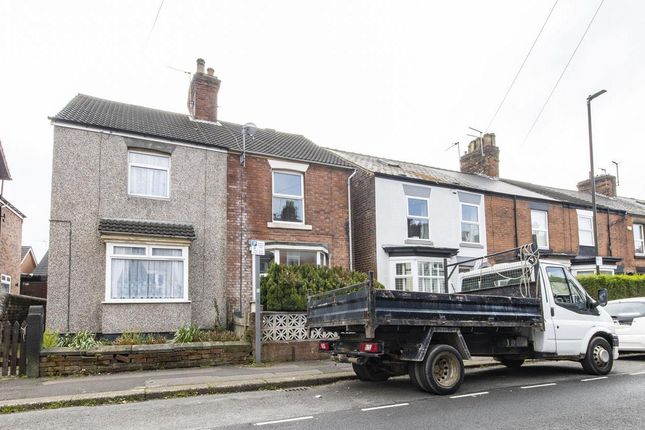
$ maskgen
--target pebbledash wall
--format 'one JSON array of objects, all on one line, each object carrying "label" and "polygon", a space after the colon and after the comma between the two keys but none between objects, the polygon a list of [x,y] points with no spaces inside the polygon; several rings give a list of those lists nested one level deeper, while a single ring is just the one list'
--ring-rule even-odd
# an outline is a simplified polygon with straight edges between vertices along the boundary
[{"label": "pebbledash wall", "polygon": [[227,274],[228,317],[240,309],[240,289],[242,296],[242,315],[247,313],[253,300],[253,266],[248,242],[253,239],[289,244],[293,246],[322,244],[328,248],[329,266],[349,267],[349,222],[347,180],[354,170],[302,161],[296,163],[308,165],[304,177],[304,222],[310,229],[277,228],[267,226],[272,220],[272,169],[268,161],[278,159],[246,155],[246,166],[241,166],[239,154],[231,153],[228,158],[228,209]]},{"label": "pebbledash wall", "polygon": [[[62,332],[88,331],[99,333],[119,333],[124,331],[173,332],[180,326],[191,322],[203,327],[212,327],[218,316],[221,324],[225,322],[224,312],[218,315],[215,304],[223,311],[225,302],[226,185],[227,155],[224,151],[168,144],[166,149],[171,152],[170,199],[154,199],[128,196],[128,146],[155,145],[144,139],[132,139],[114,134],[74,129],[56,125],[54,129],[47,320],[47,327]],[[106,247],[99,236],[98,227],[100,218],[126,219],[193,224],[197,238],[189,245],[188,302],[178,303],[104,303],[106,287]]]}]

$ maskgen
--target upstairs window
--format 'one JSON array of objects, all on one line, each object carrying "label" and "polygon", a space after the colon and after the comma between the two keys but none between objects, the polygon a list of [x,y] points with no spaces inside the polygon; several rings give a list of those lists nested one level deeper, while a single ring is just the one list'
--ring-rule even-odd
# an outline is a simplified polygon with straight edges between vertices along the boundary
[{"label": "upstairs window", "polygon": [[415,239],[429,239],[429,230],[428,199],[409,197],[407,199],[407,230],[408,238]]},{"label": "upstairs window", "polygon": [[633,224],[633,228],[635,251],[636,254],[645,254],[645,245],[644,226],[641,224]]},{"label": "upstairs window", "polygon": [[272,217],[273,221],[297,223],[304,223],[304,182],[302,173],[273,171],[273,184]]},{"label": "upstairs window", "polygon": [[548,215],[546,211],[538,210],[531,210],[531,215],[532,235],[536,235],[538,248],[545,249],[549,249],[548,224]]},{"label": "upstairs window", "polygon": [[169,182],[170,156],[147,153],[130,151],[128,154],[129,170],[129,179],[128,192],[130,195],[159,198],[169,198]]},{"label": "upstairs window", "polygon": [[480,244],[479,206],[465,203],[461,203],[461,242]]},{"label": "upstairs window", "polygon": [[591,211],[578,211],[578,225],[579,241],[579,245],[584,246],[594,246],[593,225],[593,217]]}]

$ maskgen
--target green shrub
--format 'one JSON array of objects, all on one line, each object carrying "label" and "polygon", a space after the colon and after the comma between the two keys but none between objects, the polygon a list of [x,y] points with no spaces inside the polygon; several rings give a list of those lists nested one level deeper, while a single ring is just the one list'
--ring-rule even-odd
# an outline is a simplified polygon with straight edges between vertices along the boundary
[{"label": "green shrub", "polygon": [[645,297],[645,275],[584,275],[577,278],[583,286],[592,297],[596,298],[598,289],[603,288],[607,288],[608,292],[609,300],[614,300],[632,297]]},{"label": "green shrub", "polygon": [[[368,281],[368,275],[364,273],[355,271],[351,272],[339,267],[330,268],[322,266],[304,265],[279,265],[274,263],[269,266],[268,274],[261,279],[261,301],[266,311],[305,311],[307,307],[307,294],[315,294]],[[381,288],[384,287],[377,283],[376,287]]]},{"label": "green shrub", "polygon": [[144,336],[143,341],[144,344],[163,344],[167,343],[167,340],[165,336],[159,335],[147,334],[149,335]]},{"label": "green shrub", "polygon": [[80,331],[73,334],[68,334],[60,338],[57,346],[64,347],[70,347],[81,350],[85,350],[99,346],[100,344],[96,339],[94,334],[87,331]]},{"label": "green shrub", "polygon": [[202,331],[195,325],[191,324],[192,325],[188,325],[180,327],[175,333],[173,340],[174,343],[181,343],[198,342],[204,340],[204,336]]},{"label": "green shrub", "polygon": [[46,329],[43,335],[42,346],[43,349],[49,349],[58,346],[60,336],[58,332],[48,329]]},{"label": "green shrub", "polygon": [[145,343],[144,338],[139,332],[124,332],[116,339],[111,343],[114,345],[137,345]]}]

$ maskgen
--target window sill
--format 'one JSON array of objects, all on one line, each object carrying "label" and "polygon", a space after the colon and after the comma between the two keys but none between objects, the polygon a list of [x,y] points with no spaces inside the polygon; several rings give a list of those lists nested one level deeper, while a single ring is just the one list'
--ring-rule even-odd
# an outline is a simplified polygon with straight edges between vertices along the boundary
[{"label": "window sill", "polygon": [[165,201],[169,201],[170,197],[150,196],[144,195],[132,194],[128,193],[128,197],[130,198],[145,199],[152,200]]},{"label": "window sill", "polygon": [[638,259],[645,259],[645,254],[635,254],[635,256],[634,257]]},{"label": "window sill", "polygon": [[101,303],[104,304],[109,304],[107,305],[116,304],[190,304],[192,300],[176,299],[170,299],[166,300],[162,299],[125,299],[123,300],[106,300]]},{"label": "window sill", "polygon": [[405,239],[404,243],[407,244],[417,244],[430,246],[434,246],[434,244],[431,240],[427,239],[426,239],[407,238],[409,239]]},{"label": "window sill", "polygon": [[470,248],[483,249],[484,247],[483,245],[479,243],[474,243],[462,242],[458,245],[461,247],[466,248]]},{"label": "window sill", "polygon": [[275,221],[273,222],[268,222],[267,225],[268,228],[295,229],[296,230],[312,230],[312,226],[305,224],[297,223],[283,222]]}]

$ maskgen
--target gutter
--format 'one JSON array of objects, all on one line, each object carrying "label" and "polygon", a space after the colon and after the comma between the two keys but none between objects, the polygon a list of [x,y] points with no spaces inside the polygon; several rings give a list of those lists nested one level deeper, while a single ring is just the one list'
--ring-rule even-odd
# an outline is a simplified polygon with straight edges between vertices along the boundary
[{"label": "gutter", "polygon": [[357,171],[354,170],[347,180],[347,188],[348,210],[348,226],[349,248],[349,267],[350,271],[353,271],[354,264],[353,253],[353,245],[352,222],[351,195],[351,185],[350,187],[351,179],[356,175]]}]

